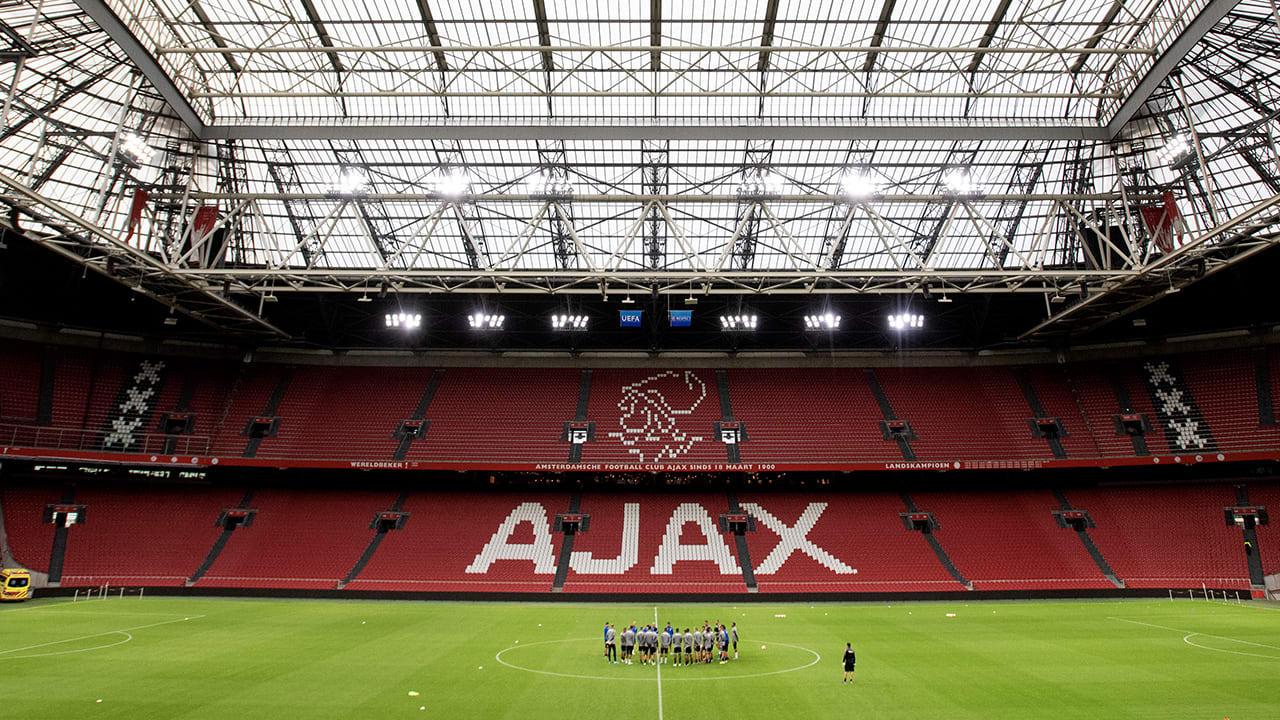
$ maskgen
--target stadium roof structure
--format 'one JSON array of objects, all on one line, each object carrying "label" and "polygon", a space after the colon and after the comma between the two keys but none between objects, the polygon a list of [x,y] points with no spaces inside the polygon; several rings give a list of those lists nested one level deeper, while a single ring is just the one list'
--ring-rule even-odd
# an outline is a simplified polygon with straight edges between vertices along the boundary
[{"label": "stadium roof structure", "polygon": [[43,245],[219,329],[287,337],[261,313],[261,300],[286,294],[451,293],[809,295],[1016,294],[1042,305],[1044,320],[1019,330],[1033,343],[1096,328],[1274,245],[1280,216],[1280,159],[1275,138],[1280,105],[1280,14],[1272,0],[990,0],[948,4],[915,0],[711,0],[685,3],[558,0],[352,2],[348,0],[20,0],[0,6],[0,90],[6,92],[0,141],[0,201],[10,207],[8,225]]}]

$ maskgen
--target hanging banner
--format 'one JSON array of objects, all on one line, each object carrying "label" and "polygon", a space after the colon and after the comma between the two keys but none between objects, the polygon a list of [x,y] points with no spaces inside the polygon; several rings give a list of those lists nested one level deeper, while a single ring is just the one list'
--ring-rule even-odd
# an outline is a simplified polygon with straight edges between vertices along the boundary
[{"label": "hanging banner", "polygon": [[671,310],[669,313],[669,322],[671,327],[691,327],[691,321],[692,311],[686,310]]},{"label": "hanging banner", "polygon": [[191,239],[193,244],[202,240],[208,236],[212,231],[218,219],[218,206],[216,203],[211,205],[203,205],[197,209],[193,216],[192,223],[192,237]]},{"label": "hanging banner", "polygon": [[149,198],[149,193],[141,188],[135,190],[126,228],[126,235],[125,239],[126,243],[130,240],[136,228],[139,223],[144,209]]},{"label": "hanging banner", "polygon": [[620,318],[620,327],[640,327],[642,318],[642,310],[619,310]]},{"label": "hanging banner", "polygon": [[1178,245],[1182,244],[1183,224],[1175,202],[1173,193],[1167,191],[1162,194],[1163,204],[1158,206],[1149,206],[1140,208],[1142,218],[1154,245],[1163,253],[1171,252]]}]

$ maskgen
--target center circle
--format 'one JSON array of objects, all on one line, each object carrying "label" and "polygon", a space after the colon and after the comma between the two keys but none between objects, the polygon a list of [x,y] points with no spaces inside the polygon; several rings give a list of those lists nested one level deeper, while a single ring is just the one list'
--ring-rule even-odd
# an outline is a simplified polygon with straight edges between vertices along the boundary
[{"label": "center circle", "polygon": [[[612,677],[566,673],[530,668],[514,664],[503,659],[504,655],[513,650],[550,644],[576,642],[599,642],[590,638],[574,638],[570,639],[550,640],[510,646],[495,654],[495,660],[506,667],[532,673],[566,678],[615,681],[638,681],[649,682],[656,681],[657,677]],[[703,677],[683,677],[673,676],[664,678],[664,682],[699,681],[712,681],[753,678],[784,674],[809,668],[821,661],[821,655],[814,650],[801,646],[779,642],[764,641],[764,645],[772,645],[791,648],[809,653],[814,659],[806,664],[774,671],[736,675]]]}]

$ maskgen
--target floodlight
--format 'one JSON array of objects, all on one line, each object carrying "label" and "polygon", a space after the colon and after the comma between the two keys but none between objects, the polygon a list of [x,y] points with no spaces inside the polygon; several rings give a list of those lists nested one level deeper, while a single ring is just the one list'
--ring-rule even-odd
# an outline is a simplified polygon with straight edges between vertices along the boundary
[{"label": "floodlight", "polygon": [[544,169],[528,177],[525,182],[528,193],[535,197],[564,197],[572,195],[572,186],[563,174]]},{"label": "floodlight", "polygon": [[980,184],[978,180],[968,168],[958,167],[946,169],[942,177],[942,185],[947,193],[955,195],[972,195],[979,192]]},{"label": "floodlight", "polygon": [[846,172],[841,181],[841,187],[845,195],[853,200],[864,200],[872,198],[880,194],[880,189],[878,184],[871,176],[867,169],[857,169]]},{"label": "floodlight", "polygon": [[737,191],[740,196],[749,197],[770,197],[779,195],[783,187],[783,178],[768,168],[750,168],[744,171],[743,177]]},{"label": "floodlight", "polygon": [[131,132],[126,132],[121,135],[118,147],[118,152],[134,163],[144,165],[149,163],[154,157],[156,151],[151,147],[139,136]]},{"label": "floodlight", "polygon": [[1165,140],[1164,144],[1160,149],[1156,151],[1156,157],[1159,162],[1166,165],[1173,166],[1190,153],[1191,146],[1185,134],[1180,133]]},{"label": "floodlight", "polygon": [[471,328],[479,330],[494,330],[502,328],[505,320],[505,315],[491,314],[477,312],[467,317]]},{"label": "floodlight", "polygon": [[421,328],[422,314],[399,313],[389,313],[385,315],[385,319],[386,327],[393,328],[400,328],[408,330]]},{"label": "floodlight", "polygon": [[888,316],[889,326],[895,330],[915,329],[922,328],[924,323],[924,316],[920,314],[906,313],[900,313]]},{"label": "floodlight", "polygon": [[452,198],[461,197],[469,191],[471,180],[469,176],[464,170],[456,168],[443,169],[434,182],[434,190],[441,195]]},{"label": "floodlight", "polygon": [[826,330],[830,331],[839,329],[841,321],[841,316],[831,313],[822,314],[808,315],[804,317],[806,330]]},{"label": "floodlight", "polygon": [[553,330],[583,331],[587,329],[589,318],[585,315],[557,314],[553,314],[551,318]]},{"label": "floodlight", "polygon": [[357,196],[366,193],[369,188],[369,182],[364,172],[357,168],[346,167],[342,169],[334,180],[329,185],[329,194],[340,196]]},{"label": "floodlight", "polygon": [[725,315],[719,316],[723,331],[752,331],[758,328],[758,315],[744,315]]}]

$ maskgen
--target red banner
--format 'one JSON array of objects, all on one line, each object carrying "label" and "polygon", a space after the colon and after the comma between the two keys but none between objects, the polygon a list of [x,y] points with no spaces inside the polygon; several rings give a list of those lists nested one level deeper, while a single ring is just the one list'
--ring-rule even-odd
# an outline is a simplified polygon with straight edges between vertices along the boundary
[{"label": "red banner", "polygon": [[125,241],[128,242],[131,238],[136,228],[139,223],[144,209],[149,198],[149,193],[142,189],[136,189],[134,195],[130,212],[126,228],[126,234]]},{"label": "red banner", "polygon": [[212,231],[218,219],[218,207],[216,203],[211,205],[203,205],[197,209],[193,216],[192,223],[192,236],[191,240],[193,244],[207,237]]},{"label": "red banner", "polygon": [[1162,252],[1167,253],[1172,251],[1176,245],[1180,245],[1182,241],[1183,227],[1182,221],[1176,205],[1173,193],[1167,191],[1162,194],[1163,205],[1156,206],[1140,207],[1140,212],[1147,230],[1152,239],[1153,244]]}]

